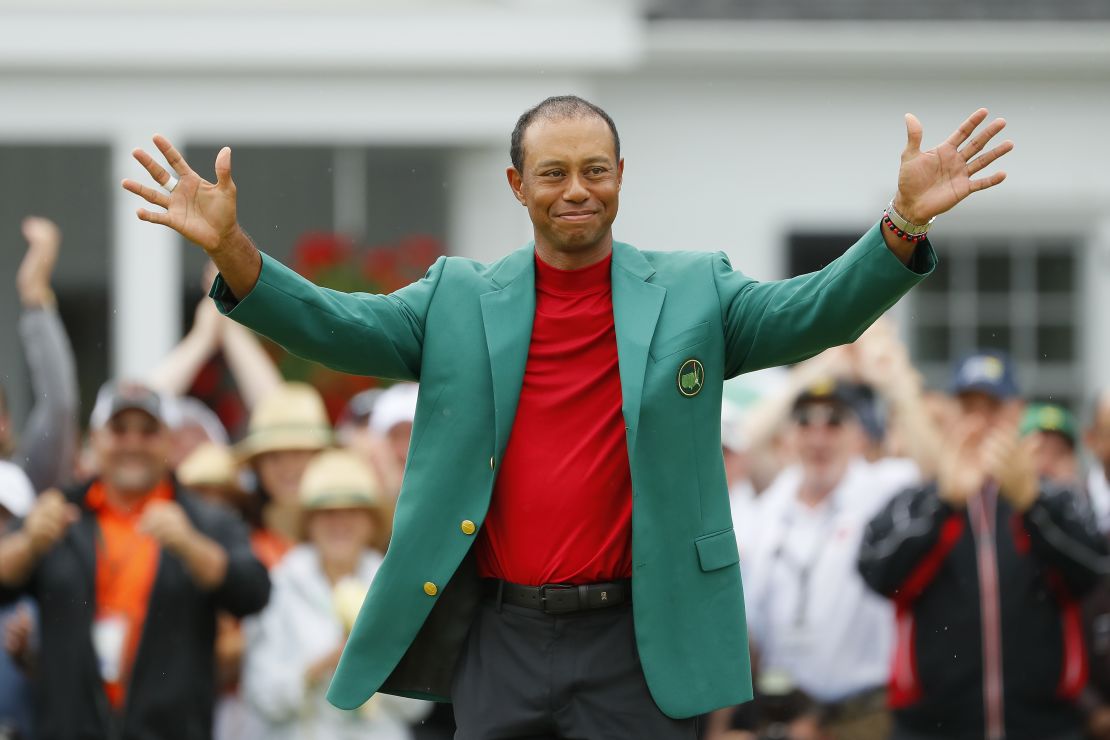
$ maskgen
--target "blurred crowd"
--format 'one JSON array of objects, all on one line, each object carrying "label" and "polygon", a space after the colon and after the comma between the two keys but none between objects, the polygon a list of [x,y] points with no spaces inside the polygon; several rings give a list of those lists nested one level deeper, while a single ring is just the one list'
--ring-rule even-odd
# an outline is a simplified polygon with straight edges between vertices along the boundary
[{"label": "blurred crowd", "polygon": [[[285,381],[259,339],[201,300],[189,333],[148,377],[106,382],[87,419],[79,419],[76,362],[49,287],[62,235],[45,219],[25,219],[27,251],[15,281],[22,308],[19,330],[34,392],[32,412],[17,434],[0,392],[0,546],[0,738],[290,738],[447,739],[454,733],[451,707],[380,694],[354,713],[334,709],[323,696],[364,597],[389,546],[392,516],[411,438],[418,386],[403,383],[354,395],[334,425],[318,392],[308,384]],[[722,449],[743,573],[756,701],[706,716],[700,724],[706,740],[1110,739],[1110,392],[1092,399],[1079,422],[1068,408],[1024,398],[1015,367],[1005,354],[985,348],[958,361],[949,387],[928,390],[891,324],[880,321],[858,340],[789,369],[765,373],[756,393],[727,393],[722,414]],[[217,413],[187,391],[216,354],[222,355],[250,416],[246,433],[234,441]]]}]

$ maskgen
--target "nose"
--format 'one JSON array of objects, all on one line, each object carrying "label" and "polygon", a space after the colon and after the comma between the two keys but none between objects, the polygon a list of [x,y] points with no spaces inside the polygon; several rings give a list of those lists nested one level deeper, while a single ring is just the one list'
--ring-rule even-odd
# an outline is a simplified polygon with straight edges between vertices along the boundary
[{"label": "nose", "polygon": [[563,194],[563,199],[568,202],[581,203],[589,198],[589,192],[582,182],[581,176],[577,173],[572,173],[567,182],[566,188]]}]

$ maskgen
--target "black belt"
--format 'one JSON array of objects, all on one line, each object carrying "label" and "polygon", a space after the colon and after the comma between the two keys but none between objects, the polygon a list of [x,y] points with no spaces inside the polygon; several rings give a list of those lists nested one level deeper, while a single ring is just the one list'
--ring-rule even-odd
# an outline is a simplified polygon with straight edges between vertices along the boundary
[{"label": "black belt", "polygon": [[484,579],[484,591],[499,602],[538,610],[548,614],[563,614],[604,608],[630,603],[632,599],[631,580],[581,585],[557,584],[546,584],[537,587],[520,585],[497,579]]}]

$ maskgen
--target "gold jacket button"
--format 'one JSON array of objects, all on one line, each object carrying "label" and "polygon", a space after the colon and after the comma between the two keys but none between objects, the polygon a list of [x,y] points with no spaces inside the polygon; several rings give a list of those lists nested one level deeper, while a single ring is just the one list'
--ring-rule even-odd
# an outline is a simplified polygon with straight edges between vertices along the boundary
[{"label": "gold jacket button", "polygon": [[434,596],[437,594],[438,590],[437,586],[431,582],[426,582],[423,587],[425,593],[430,596]]},{"label": "gold jacket button", "polygon": [[474,522],[470,520],[463,520],[460,525],[461,531],[466,535],[473,535],[476,530],[476,526]]},{"label": "gold jacket button", "polygon": [[494,470],[496,465],[495,460],[495,458],[491,456],[490,461],[489,459],[490,470]]}]

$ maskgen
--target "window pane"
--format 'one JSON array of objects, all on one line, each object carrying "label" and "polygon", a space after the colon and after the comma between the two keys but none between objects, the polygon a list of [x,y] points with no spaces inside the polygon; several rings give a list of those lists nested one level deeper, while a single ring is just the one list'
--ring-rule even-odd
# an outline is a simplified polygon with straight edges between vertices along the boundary
[{"label": "window pane", "polygon": [[1008,352],[1012,351],[1011,332],[1011,328],[1007,326],[989,325],[984,325],[977,328],[976,339],[977,345],[979,349],[996,349]]},{"label": "window pane", "polygon": [[977,275],[976,279],[978,291],[985,293],[1007,293],[1010,289],[1010,256],[1005,254],[980,254],[976,259]]},{"label": "window pane", "polygon": [[1051,326],[1042,326],[1037,328],[1037,360],[1043,362],[1067,362],[1075,360],[1075,330],[1073,326],[1065,325],[1055,325]]},{"label": "window pane", "polygon": [[1074,291],[1075,279],[1075,262],[1072,254],[1041,254],[1036,259],[1037,291],[1044,293],[1067,293]]},{"label": "window pane", "polygon": [[950,331],[948,326],[934,326],[917,324],[915,332],[916,336],[916,354],[915,359],[924,362],[947,362],[949,358],[949,343]]}]

